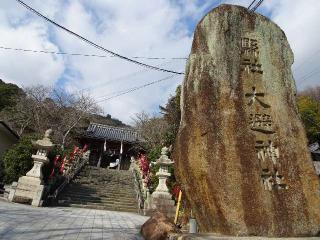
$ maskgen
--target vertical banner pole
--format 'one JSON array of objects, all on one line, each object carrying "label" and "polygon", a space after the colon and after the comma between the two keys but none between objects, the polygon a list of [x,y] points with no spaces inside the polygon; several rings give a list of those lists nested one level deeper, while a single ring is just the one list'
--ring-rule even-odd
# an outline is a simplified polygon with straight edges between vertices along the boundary
[{"label": "vertical banner pole", "polygon": [[174,224],[176,224],[178,219],[179,211],[181,203],[182,193],[181,189],[179,192],[177,205],[176,210],[175,219],[174,220]]}]

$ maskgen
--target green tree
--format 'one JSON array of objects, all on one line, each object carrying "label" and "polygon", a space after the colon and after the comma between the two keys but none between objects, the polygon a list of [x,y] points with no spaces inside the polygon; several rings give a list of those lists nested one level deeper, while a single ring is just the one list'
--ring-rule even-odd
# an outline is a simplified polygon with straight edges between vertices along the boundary
[{"label": "green tree", "polygon": [[23,92],[17,85],[13,84],[8,84],[4,82],[0,79],[0,111],[7,107],[11,107],[15,105],[16,101],[17,98],[19,94],[23,93]]},{"label": "green tree", "polygon": [[166,133],[165,132],[165,137],[164,141],[167,146],[174,144],[175,139],[179,129],[180,123],[181,114],[180,105],[181,89],[181,85],[179,85],[176,90],[175,95],[170,97],[168,100],[167,104],[163,107],[164,106],[159,106],[160,110],[163,115],[165,121],[168,125],[168,129]]},{"label": "green tree", "polygon": [[311,96],[302,95],[298,97],[298,106],[301,117],[305,127],[308,139],[310,143],[317,141],[320,142],[320,101],[317,101],[316,98],[311,97]]},{"label": "green tree", "polygon": [[31,157],[35,150],[33,148],[32,143],[31,141],[36,139],[38,137],[34,135],[30,135],[24,137],[16,144],[10,149],[6,152],[3,158],[4,172],[4,179],[5,183],[10,183],[14,181],[17,181],[19,177],[24,175],[31,169],[33,165],[33,161]]}]

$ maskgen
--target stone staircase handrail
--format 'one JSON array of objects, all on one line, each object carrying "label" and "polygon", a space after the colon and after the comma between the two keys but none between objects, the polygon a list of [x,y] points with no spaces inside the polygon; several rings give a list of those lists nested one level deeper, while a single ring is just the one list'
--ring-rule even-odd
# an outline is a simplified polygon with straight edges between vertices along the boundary
[{"label": "stone staircase handrail", "polygon": [[61,184],[55,191],[53,195],[48,196],[48,198],[52,198],[56,199],[60,193],[64,188],[79,172],[83,167],[89,160],[90,151],[89,150],[80,156],[81,155],[77,155],[71,165],[70,164],[64,173],[65,180],[64,178],[64,180]]},{"label": "stone staircase handrail", "polygon": [[142,181],[141,174],[139,167],[136,163],[134,163],[134,167],[132,169],[134,177],[134,186],[136,194],[136,198],[138,202],[138,207],[140,212],[144,207],[145,198],[144,196],[143,185]]}]

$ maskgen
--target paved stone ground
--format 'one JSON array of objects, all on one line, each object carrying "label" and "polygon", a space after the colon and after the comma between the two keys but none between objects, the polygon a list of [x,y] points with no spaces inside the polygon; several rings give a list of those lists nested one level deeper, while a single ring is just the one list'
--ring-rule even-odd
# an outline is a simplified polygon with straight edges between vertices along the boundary
[{"label": "paved stone ground", "polygon": [[131,213],[107,211],[90,209],[70,208],[61,207],[53,208],[37,208],[29,206],[0,201],[0,239],[7,240],[15,239],[24,240],[52,240],[63,239],[70,240],[75,239],[80,240],[94,239],[137,240],[144,239],[139,235],[140,226],[149,218]]}]

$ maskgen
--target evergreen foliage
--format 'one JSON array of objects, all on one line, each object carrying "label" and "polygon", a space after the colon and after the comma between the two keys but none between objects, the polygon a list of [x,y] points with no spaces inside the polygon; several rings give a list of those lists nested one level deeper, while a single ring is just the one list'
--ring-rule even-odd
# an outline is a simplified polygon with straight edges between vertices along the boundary
[{"label": "evergreen foliage", "polygon": [[170,97],[165,107],[161,106],[160,105],[160,110],[163,115],[164,119],[167,123],[168,125],[168,129],[165,135],[164,141],[167,146],[173,145],[177,134],[179,129],[181,114],[180,105],[181,89],[181,85],[179,85],[176,90],[175,95]]},{"label": "evergreen foliage", "polygon": [[310,143],[316,142],[316,141],[320,142],[320,101],[319,101],[315,99],[310,96],[303,95],[298,98],[298,105],[300,114],[305,127],[308,139]]},{"label": "evergreen foliage", "polygon": [[33,165],[33,161],[31,157],[35,151],[32,145],[32,140],[36,140],[38,136],[34,135],[30,135],[24,137],[20,139],[19,143],[16,144],[10,149],[6,152],[3,158],[4,172],[4,183],[10,183],[18,180],[18,178],[24,175],[31,169]]},{"label": "evergreen foliage", "polygon": [[3,82],[0,78],[0,111],[4,109],[4,108],[11,107],[15,105],[17,96],[23,92],[17,85]]}]

